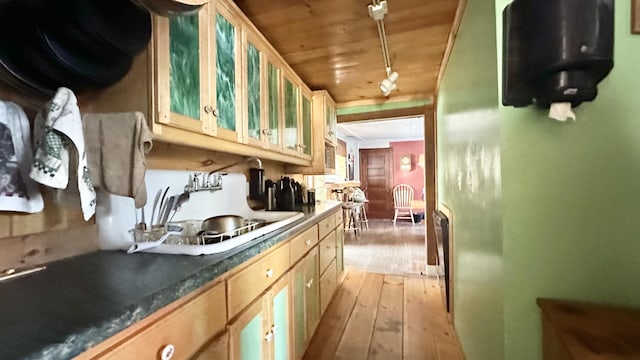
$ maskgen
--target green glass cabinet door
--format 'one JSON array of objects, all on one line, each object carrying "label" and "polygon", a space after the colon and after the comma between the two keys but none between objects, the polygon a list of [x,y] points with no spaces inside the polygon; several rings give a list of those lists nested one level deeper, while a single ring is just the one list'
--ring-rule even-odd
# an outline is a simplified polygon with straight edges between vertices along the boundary
[{"label": "green glass cabinet door", "polygon": [[280,113],[279,107],[280,97],[279,92],[280,74],[280,70],[271,63],[269,63],[267,71],[268,83],[267,95],[268,101],[268,143],[271,145],[280,145],[278,132],[279,128],[279,123]]},{"label": "green glass cabinet door", "polygon": [[239,73],[241,71],[240,64],[241,53],[239,53],[240,43],[240,26],[235,19],[223,5],[216,6],[215,23],[215,91],[217,136],[236,141],[240,140],[241,129],[239,128],[238,89],[242,84],[238,82],[241,77]]},{"label": "green glass cabinet door", "polygon": [[251,305],[235,320],[229,325],[230,343],[230,348],[231,358],[243,360],[268,360],[268,354],[265,350],[267,346],[266,336],[269,334],[265,330],[265,325],[268,315],[264,308],[264,301],[257,301]]},{"label": "green glass cabinet door", "polygon": [[170,98],[171,102],[170,107],[171,112],[182,115],[194,120],[200,120],[200,102],[201,98],[200,89],[200,81],[201,77],[200,68],[199,23],[199,18],[197,14],[189,16],[177,16],[169,18],[170,80]]},{"label": "green glass cabinet door", "polygon": [[273,299],[273,309],[272,307],[273,321],[272,330],[273,332],[274,360],[289,360],[289,328],[288,324],[289,302],[289,287],[286,286],[277,292]]},{"label": "green glass cabinet door", "polygon": [[314,249],[309,254],[305,265],[306,293],[305,300],[306,304],[307,326],[307,330],[308,338],[312,336],[320,320],[320,303],[319,280],[319,276],[318,269],[319,265],[318,250]]},{"label": "green glass cabinet door", "polygon": [[284,113],[285,124],[284,131],[284,147],[297,153],[298,149],[298,95],[299,90],[289,79],[285,78],[284,81],[284,100],[285,104]]},{"label": "green glass cabinet door", "polygon": [[293,304],[294,340],[295,358],[298,359],[302,357],[307,338],[307,330],[305,322],[305,308],[306,310],[305,301],[306,297],[305,276],[305,263],[303,260],[293,271]]},{"label": "green glass cabinet door", "polygon": [[205,5],[198,14],[155,19],[154,25],[158,32],[169,35],[154,43],[157,83],[157,99],[158,113],[157,122],[197,132],[206,132],[210,127],[210,115],[213,111],[212,105],[208,103],[209,93],[208,73],[209,65],[209,49],[208,44],[205,40],[209,31],[208,17],[209,5]]},{"label": "green glass cabinet door", "polygon": [[312,114],[311,109],[312,105],[310,96],[303,95],[302,98],[302,153],[310,157],[312,154]]},{"label": "green glass cabinet door", "polygon": [[260,92],[261,88],[260,67],[260,52],[251,42],[247,42],[247,51],[246,55],[247,59],[246,63],[247,67],[246,83],[247,89],[247,99],[246,103],[247,109],[247,120],[248,134],[249,138],[256,140],[260,140],[261,124],[261,99]]},{"label": "green glass cabinet door", "polygon": [[262,359],[262,314],[259,314],[249,322],[241,332],[240,338],[241,360],[257,360]]},{"label": "green glass cabinet door", "polygon": [[236,29],[225,17],[216,12],[216,104],[218,109],[217,124],[219,128],[227,129],[232,131],[236,131],[236,94],[235,81],[236,75],[235,71],[236,55],[236,48],[235,44],[236,34]]},{"label": "green glass cabinet door", "polygon": [[328,92],[323,93],[325,97],[324,101],[325,109],[325,139],[335,146],[337,141],[337,120],[336,107],[334,102],[329,95]]}]

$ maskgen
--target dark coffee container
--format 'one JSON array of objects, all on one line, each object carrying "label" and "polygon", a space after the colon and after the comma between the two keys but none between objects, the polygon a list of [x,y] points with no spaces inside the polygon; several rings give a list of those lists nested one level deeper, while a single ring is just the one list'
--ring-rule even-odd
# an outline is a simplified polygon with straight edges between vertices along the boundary
[{"label": "dark coffee container", "polygon": [[315,199],[315,189],[308,189],[307,192],[307,204],[311,205],[315,205],[316,200]]},{"label": "dark coffee container", "polygon": [[249,168],[249,198],[252,200],[263,200],[265,195],[264,170],[260,168]]}]

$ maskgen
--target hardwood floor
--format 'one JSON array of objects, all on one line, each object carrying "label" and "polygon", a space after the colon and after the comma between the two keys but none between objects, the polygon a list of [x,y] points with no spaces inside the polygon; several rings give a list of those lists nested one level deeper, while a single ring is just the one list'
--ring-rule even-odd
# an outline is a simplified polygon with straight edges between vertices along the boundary
[{"label": "hardwood floor", "polygon": [[396,359],[447,360],[464,359],[457,337],[445,311],[437,280],[420,276],[403,276],[368,273],[351,269],[326,311],[304,356],[305,360],[343,359],[347,360],[376,359],[392,360]]},{"label": "hardwood floor", "polygon": [[398,220],[395,227],[391,220],[369,219],[369,230],[360,231],[356,236],[353,231],[345,232],[344,259],[346,268],[378,273],[404,275],[408,274],[417,275],[426,274],[425,229],[425,225]]}]

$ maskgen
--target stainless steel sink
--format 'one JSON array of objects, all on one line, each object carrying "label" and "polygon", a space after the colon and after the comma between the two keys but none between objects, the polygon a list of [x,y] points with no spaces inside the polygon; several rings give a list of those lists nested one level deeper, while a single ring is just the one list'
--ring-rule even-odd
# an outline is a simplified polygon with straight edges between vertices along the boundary
[{"label": "stainless steel sink", "polygon": [[281,219],[285,214],[272,214],[272,218],[276,216],[277,221],[269,221],[262,219],[249,219],[236,215],[228,215],[216,216],[216,221],[208,221],[205,227],[205,220],[186,220],[167,223],[167,227],[181,228],[180,233],[168,236],[164,242],[155,246],[142,250],[146,252],[176,254],[195,255],[212,254],[226,251],[280,228],[303,217],[303,213],[289,212],[285,218]]}]

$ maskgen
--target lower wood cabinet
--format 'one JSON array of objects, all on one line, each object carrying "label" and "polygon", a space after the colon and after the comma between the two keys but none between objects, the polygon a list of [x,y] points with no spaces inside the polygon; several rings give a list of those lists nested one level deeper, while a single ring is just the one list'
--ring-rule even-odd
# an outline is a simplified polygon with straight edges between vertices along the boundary
[{"label": "lower wood cabinet", "polygon": [[228,351],[229,353],[229,337],[227,332],[224,333],[211,341],[202,348],[191,360],[223,360],[229,358]]},{"label": "lower wood cabinet", "polygon": [[330,302],[337,287],[337,275],[336,270],[337,270],[335,258],[327,268],[325,272],[321,275],[320,280],[320,297],[321,313],[324,314]]},{"label": "lower wood cabinet", "polygon": [[229,318],[233,318],[259,295],[264,291],[277,279],[289,270],[290,266],[290,244],[286,243],[274,251],[269,253],[256,261],[254,263],[230,278],[227,282],[228,300],[228,308]]},{"label": "lower wood cabinet", "polygon": [[254,259],[245,267],[234,270],[199,290],[169,305],[77,357],[78,360],[94,359],[135,360],[139,359],[244,360],[285,360],[301,358],[342,277],[343,265],[343,237],[341,211],[326,216],[319,224],[313,224],[279,246]]},{"label": "lower wood cabinet", "polygon": [[226,324],[226,313],[220,310],[226,303],[225,289],[224,282],[216,285],[150,324],[139,331],[119,341],[115,342],[114,346],[104,348],[100,354],[87,353],[79,355],[77,359],[112,359],[116,360],[163,359],[169,358],[175,360],[192,358],[207,342],[219,333],[223,332]]},{"label": "lower wood cabinet", "polygon": [[342,279],[344,275],[344,233],[342,223],[338,223],[336,230],[336,257],[337,273],[338,283],[341,283]]},{"label": "lower wood cabinet", "polygon": [[309,341],[315,330],[319,322],[320,316],[320,302],[318,264],[318,249],[314,248],[296,265],[292,271],[293,293],[293,342],[295,359],[300,359],[304,353]]},{"label": "lower wood cabinet", "polygon": [[286,360],[291,358],[290,323],[289,319],[290,309],[290,282],[289,273],[279,280],[261,297],[248,307],[229,325],[230,341],[230,359],[237,360]]}]

